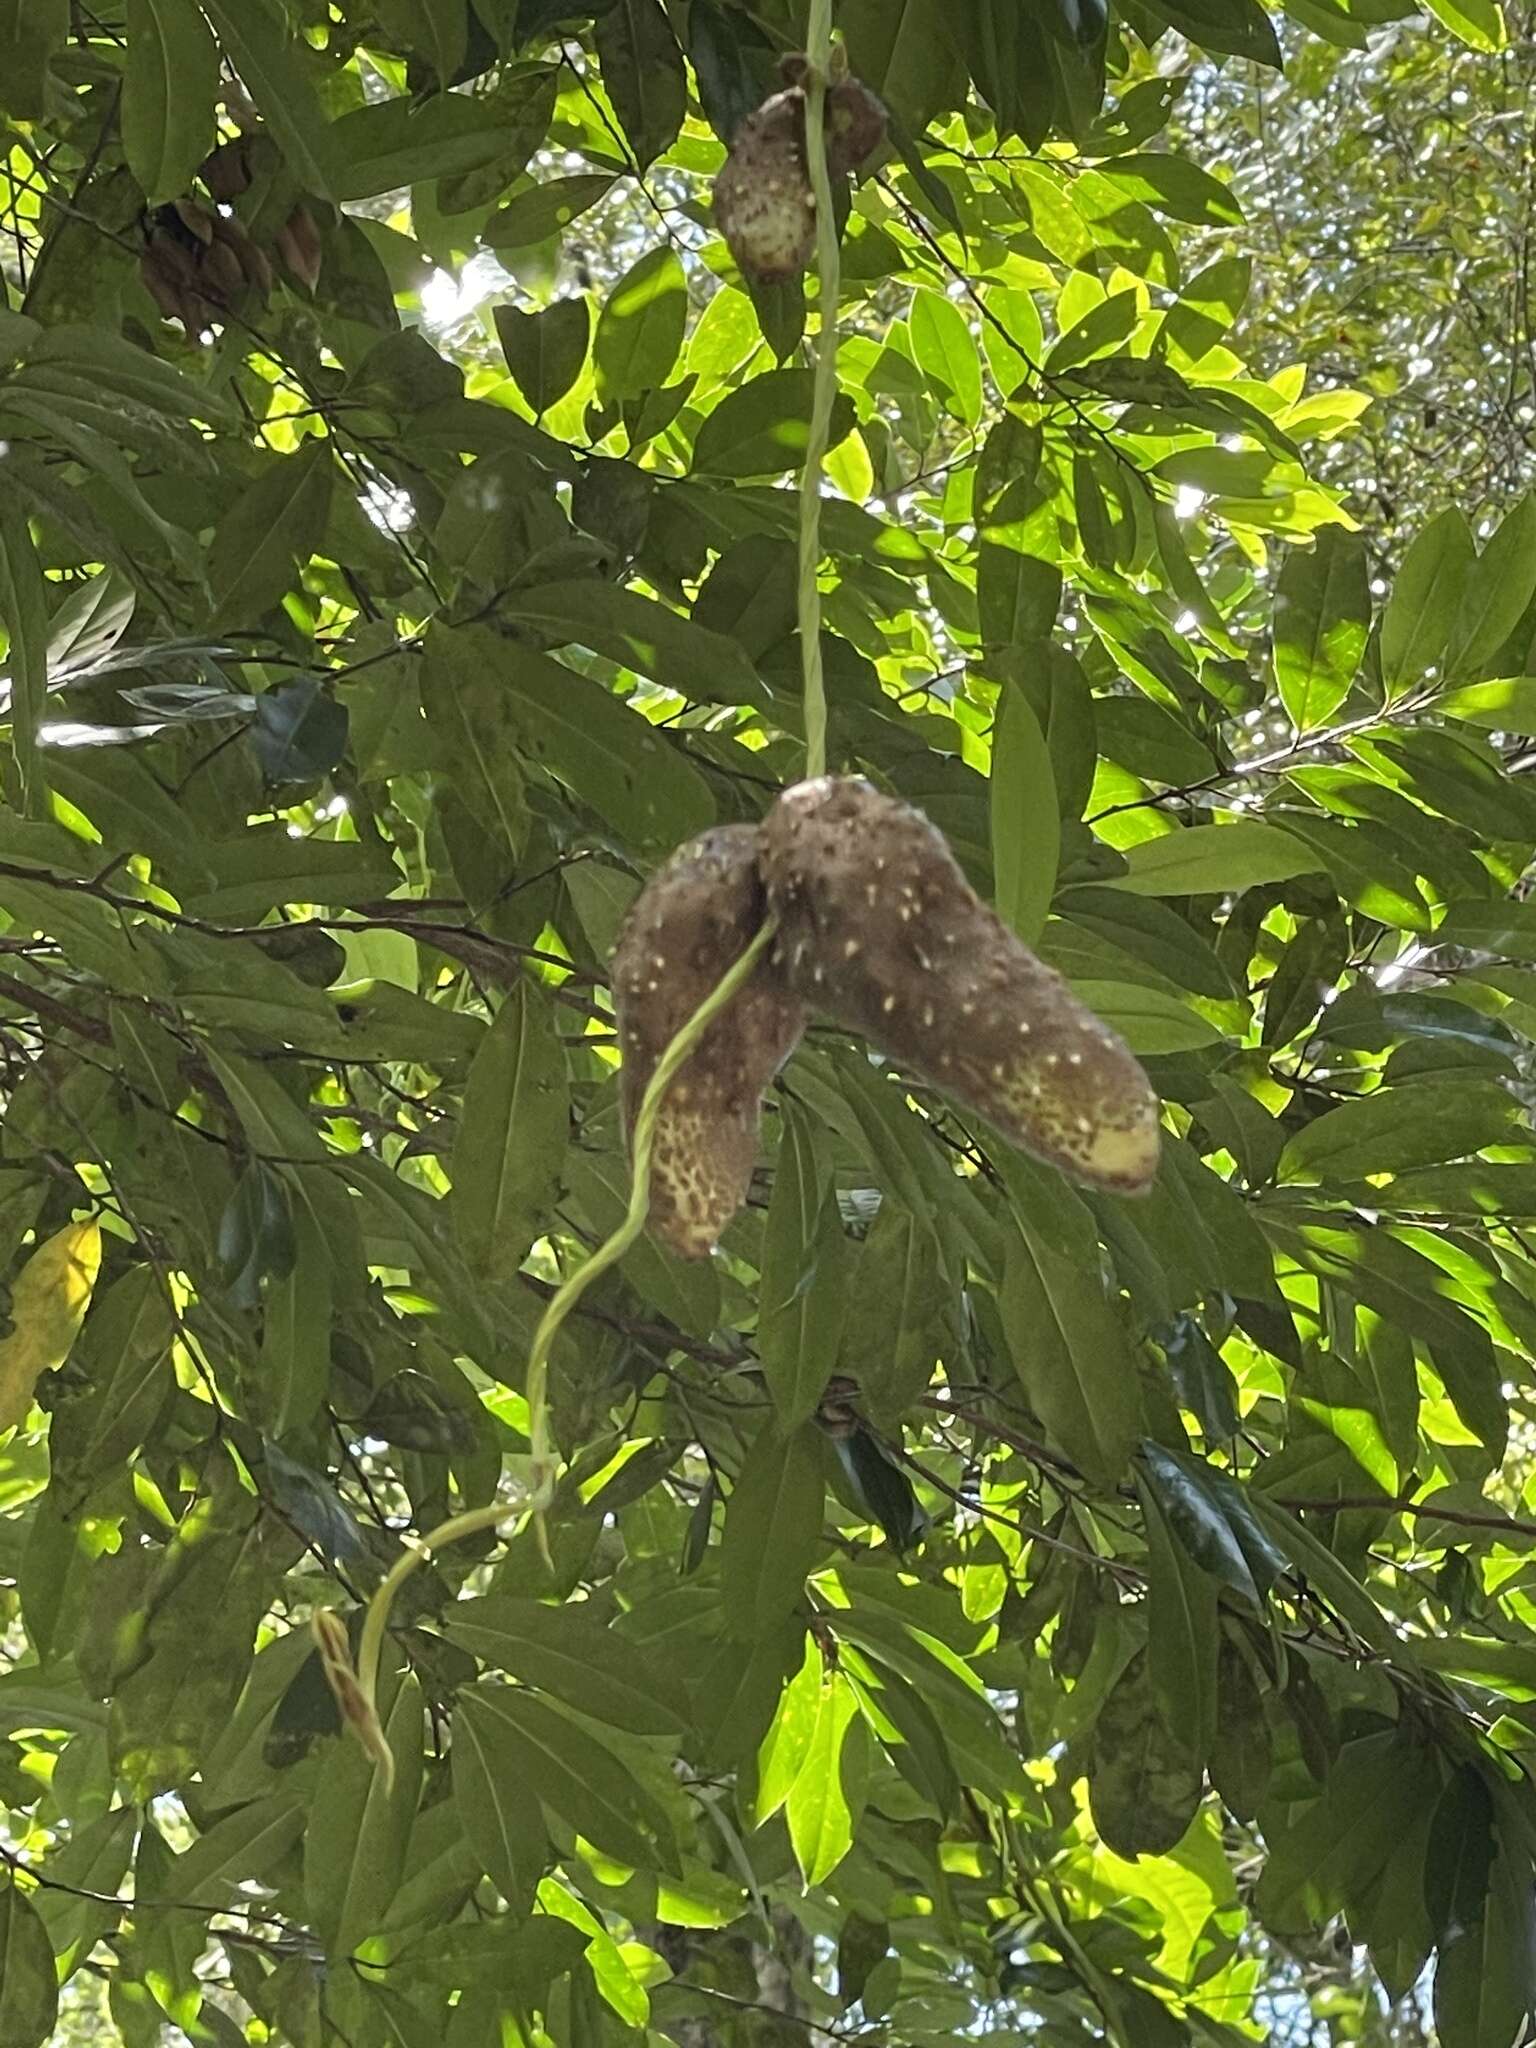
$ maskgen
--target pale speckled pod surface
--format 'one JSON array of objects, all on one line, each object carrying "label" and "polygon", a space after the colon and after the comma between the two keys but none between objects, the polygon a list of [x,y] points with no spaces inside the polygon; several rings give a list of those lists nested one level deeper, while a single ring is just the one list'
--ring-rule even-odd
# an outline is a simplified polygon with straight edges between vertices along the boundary
[{"label": "pale speckled pod surface", "polygon": [[859,780],[827,777],[796,785],[779,799],[762,826],[760,859],[771,905],[781,921],[773,955],[792,987],[809,1003],[985,1118],[1007,1137],[1081,1181],[1118,1192],[1141,1192],[1155,1178],[1160,1154],[1159,1101],[1145,1073],[1122,1039],[1077,1000],[1061,977],[1039,960],[970,888],[939,831],[918,811]]},{"label": "pale speckled pod surface", "polygon": [[[649,1227],[657,1239],[686,1258],[706,1257],[745,1200],[757,1155],[761,1096],[801,1037],[805,1014],[776,968],[765,957],[743,989],[707,1031],[661,1101],[653,1152]],[[761,924],[767,908],[757,866],[758,835],[754,827],[717,827],[684,844],[654,875],[625,918],[613,958],[613,988],[623,1064],[621,1089],[626,1138],[631,1139],[645,1089],[667,1045],[746,947]]]},{"label": "pale speckled pod surface", "polygon": [[[743,122],[714,184],[714,210],[717,223],[741,271],[754,282],[767,284],[799,277],[810,263],[815,241],[815,203],[808,169],[805,96],[797,80],[804,69],[804,58],[788,58],[784,66],[790,88],[770,97]],[[829,89],[825,109],[825,147],[829,173],[841,178],[857,168],[883,141],[887,125],[886,109],[859,80],[843,79]]]},{"label": "pale speckled pod surface", "polygon": [[714,210],[717,223],[741,271],[756,283],[772,283],[800,276],[810,260],[815,238],[814,202],[806,163],[804,96],[797,88],[775,94],[744,121],[714,185]]}]

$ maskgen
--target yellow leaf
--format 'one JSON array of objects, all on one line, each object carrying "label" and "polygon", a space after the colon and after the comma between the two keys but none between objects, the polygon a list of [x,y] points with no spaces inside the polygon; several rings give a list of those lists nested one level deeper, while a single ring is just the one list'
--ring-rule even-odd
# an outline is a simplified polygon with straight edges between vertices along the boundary
[{"label": "yellow leaf", "polygon": [[38,1248],[24,1266],[11,1293],[11,1332],[0,1340],[0,1431],[24,1421],[40,1374],[59,1368],[69,1353],[91,1297],[101,1258],[101,1232],[95,1221],[67,1225]]}]

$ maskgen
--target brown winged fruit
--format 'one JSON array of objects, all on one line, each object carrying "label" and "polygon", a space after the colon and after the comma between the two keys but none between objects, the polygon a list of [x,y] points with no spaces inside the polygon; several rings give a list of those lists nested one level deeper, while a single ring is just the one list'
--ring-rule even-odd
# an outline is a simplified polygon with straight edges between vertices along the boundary
[{"label": "brown winged fruit", "polygon": [[[658,1240],[685,1258],[706,1257],[746,1198],[756,1157],[761,1096],[799,1040],[805,1023],[801,1006],[765,957],[746,985],[713,1022],[660,1101],[652,1163],[649,1227]],[[751,826],[724,826],[708,831],[678,849],[641,892],[620,933],[613,960],[613,988],[623,1064],[622,1098],[626,1137],[631,1144],[645,1089],[667,1045],[750,942],[767,911],[756,863],[757,833]]]},{"label": "brown winged fruit", "polygon": [[940,833],[920,812],[859,780],[824,777],[786,790],[761,827],[761,866],[771,907],[781,922],[773,956],[790,984],[807,1001],[979,1114],[1007,1137],[1082,1182],[1120,1192],[1142,1192],[1156,1175],[1160,1150],[1158,1098],[1130,1049],[974,894]]},{"label": "brown winged fruit", "polygon": [[[716,221],[742,273],[754,283],[769,284],[799,277],[809,264],[815,243],[815,206],[806,149],[805,57],[788,55],[781,64],[787,87],[769,98],[741,124],[713,188]],[[825,101],[825,149],[831,175],[843,176],[856,169],[885,139],[887,116],[879,100],[858,80],[844,77],[830,86]]]}]

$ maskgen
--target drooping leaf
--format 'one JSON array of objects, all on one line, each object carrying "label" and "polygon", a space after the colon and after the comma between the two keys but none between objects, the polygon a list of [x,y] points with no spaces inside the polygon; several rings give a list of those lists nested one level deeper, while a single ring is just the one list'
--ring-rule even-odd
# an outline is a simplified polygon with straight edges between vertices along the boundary
[{"label": "drooping leaf", "polygon": [[687,316],[686,282],[680,260],[670,245],[663,245],[640,257],[610,291],[598,319],[593,348],[599,395],[609,401],[640,398],[664,384],[681,348]]},{"label": "drooping leaf", "polygon": [[758,1342],[764,1373],[784,1430],[791,1429],[813,1414],[837,1359],[847,1305],[848,1252],[832,1180],[804,1117],[790,1113],[777,1156],[774,1191],[764,1231]]},{"label": "drooping leaf", "polygon": [[150,203],[172,200],[185,193],[214,136],[214,104],[218,78],[218,52],[195,0],[129,0],[126,30],[127,65],[123,85],[122,124],[124,151]]},{"label": "drooping leaf", "polygon": [[1274,617],[1274,659],[1279,696],[1298,731],[1303,734],[1325,725],[1348,693],[1363,655],[1370,621],[1370,596],[1366,552],[1358,537],[1336,526],[1324,527],[1311,550],[1291,553],[1276,586]]},{"label": "drooping leaf", "polygon": [[463,1120],[453,1153],[453,1211],[459,1239],[471,1270],[503,1282],[516,1273],[547,1215],[568,1138],[569,1098],[565,1059],[548,996],[526,976],[513,985],[472,1063],[465,1087]]},{"label": "drooping leaf", "polygon": [[27,1260],[11,1289],[8,1332],[0,1338],[0,1428],[10,1428],[24,1419],[42,1373],[56,1370],[66,1360],[89,1305],[102,1257],[102,1229],[94,1220],[66,1225],[40,1245]]},{"label": "drooping leaf", "polygon": [[748,1446],[743,1470],[727,1499],[722,1552],[722,1583],[731,1633],[748,1640],[792,1611],[803,1595],[803,1582],[821,1547],[824,1482],[817,1431],[808,1423],[785,1435],[771,1425]]},{"label": "drooping leaf", "polygon": [[0,1888],[0,2018],[5,2040],[19,2048],[41,2048],[53,2032],[59,2001],[52,1942],[32,1905],[11,1874]]}]

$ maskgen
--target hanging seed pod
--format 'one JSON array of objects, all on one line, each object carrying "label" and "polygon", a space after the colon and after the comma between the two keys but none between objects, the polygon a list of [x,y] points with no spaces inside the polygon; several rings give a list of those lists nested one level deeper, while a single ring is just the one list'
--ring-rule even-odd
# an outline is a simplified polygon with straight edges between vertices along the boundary
[{"label": "hanging seed pod", "polygon": [[[741,271],[752,283],[769,284],[801,276],[811,260],[815,241],[815,208],[806,147],[805,57],[793,54],[780,62],[787,88],[769,98],[740,126],[714,187],[716,221]],[[825,145],[829,171],[836,177],[851,173],[885,139],[886,113],[878,99],[856,79],[841,78],[828,89],[825,105]]]},{"label": "hanging seed pod", "polygon": [[198,172],[206,188],[216,203],[231,203],[251,186],[253,174],[251,161],[252,137],[240,135],[217,146],[202,162]]},{"label": "hanging seed pod", "polygon": [[829,167],[835,176],[852,174],[885,142],[888,114],[879,99],[859,79],[843,78],[830,86],[826,98],[825,128]]},{"label": "hanging seed pod", "polygon": [[239,273],[235,288],[245,284],[253,285],[264,300],[270,291],[273,282],[271,267],[266,255],[252,239],[241,221],[233,216],[216,215],[213,220],[214,243],[221,245],[233,257]]},{"label": "hanging seed pod", "polygon": [[713,187],[715,219],[743,275],[763,285],[801,276],[810,261],[815,239],[814,199],[806,162],[804,94],[796,87],[774,95],[744,121]]},{"label": "hanging seed pod", "polygon": [[312,292],[318,283],[322,259],[322,246],[318,229],[306,206],[301,202],[295,206],[275,238],[274,249],[286,267]]},{"label": "hanging seed pod", "polygon": [[[802,1008],[764,959],[744,988],[710,1026],[659,1104],[652,1158],[649,1228],[658,1240],[685,1258],[706,1257],[745,1200],[757,1155],[760,1097],[802,1036]],[[766,912],[756,864],[757,832],[746,825],[711,829],[680,848],[651,880],[632,907],[620,934],[612,965],[619,1040],[623,1052],[622,1099],[626,1138],[631,1144],[645,1089],[667,1045],[753,938]]]},{"label": "hanging seed pod", "polygon": [[773,955],[792,988],[836,1021],[968,1106],[1012,1140],[1082,1182],[1121,1192],[1142,1192],[1157,1173],[1160,1145],[1158,1099],[1140,1065],[1120,1038],[1079,1002],[1062,979],[1035,956],[972,891],[941,835],[920,812],[858,780],[827,777],[799,784],[782,795],[762,826],[760,859],[770,904],[781,924]]}]

